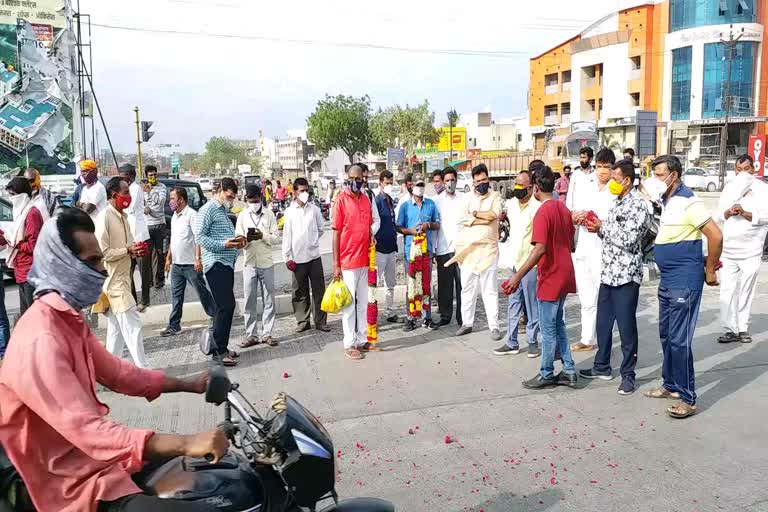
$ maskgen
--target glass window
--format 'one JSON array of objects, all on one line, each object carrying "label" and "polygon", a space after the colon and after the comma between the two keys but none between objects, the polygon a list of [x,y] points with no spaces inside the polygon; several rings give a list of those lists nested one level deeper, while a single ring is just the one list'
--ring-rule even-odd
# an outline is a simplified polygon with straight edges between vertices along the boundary
[{"label": "glass window", "polygon": [[[712,43],[704,45],[704,78],[702,100],[702,118],[717,118],[725,116],[725,97],[726,79],[728,64],[728,49],[720,43]],[[730,107],[730,114],[736,116],[749,116],[754,114],[753,100],[754,86],[754,64],[756,53],[756,42],[741,42],[736,45],[731,66]]]},{"label": "glass window", "polygon": [[12,208],[11,204],[7,203],[4,201],[0,201],[0,221],[11,222],[13,221],[13,217]]},{"label": "glass window", "polygon": [[671,120],[684,120],[689,119],[690,115],[691,79],[692,55],[692,47],[673,49],[672,74],[671,107]]},{"label": "glass window", "polygon": [[744,23],[755,22],[756,16],[754,5],[754,0],[670,0],[670,32],[685,29],[702,26],[730,23]]}]

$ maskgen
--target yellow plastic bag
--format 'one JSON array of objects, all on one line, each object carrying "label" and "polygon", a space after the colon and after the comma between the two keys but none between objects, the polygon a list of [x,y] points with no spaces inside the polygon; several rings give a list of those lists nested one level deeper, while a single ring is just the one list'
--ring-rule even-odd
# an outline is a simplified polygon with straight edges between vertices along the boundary
[{"label": "yellow plastic bag", "polygon": [[343,309],[351,304],[353,299],[349,290],[342,280],[334,280],[326,289],[321,304],[321,310],[327,313],[338,313]]}]

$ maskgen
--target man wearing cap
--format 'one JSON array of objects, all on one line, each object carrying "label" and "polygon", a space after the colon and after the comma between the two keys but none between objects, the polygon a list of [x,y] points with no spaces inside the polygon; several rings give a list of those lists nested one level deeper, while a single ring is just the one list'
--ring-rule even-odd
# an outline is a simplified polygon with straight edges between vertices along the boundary
[{"label": "man wearing cap", "polygon": [[[119,176],[128,183],[131,197],[131,205],[125,210],[128,216],[129,225],[135,242],[147,242],[150,237],[144,213],[145,196],[141,186],[136,181],[136,167],[129,163],[125,163],[119,167]],[[132,260],[131,275],[132,295],[137,302],[137,310],[142,313],[150,303],[150,284],[152,280],[151,273],[151,260],[145,256],[138,256]],[[142,287],[141,292],[141,298],[137,297],[133,276],[137,265],[140,271]]]},{"label": "man wearing cap", "polygon": [[105,187],[98,180],[98,171],[96,162],[92,160],[84,160],[80,162],[81,178],[84,184],[78,201],[76,206],[89,214],[94,223],[99,213],[107,207],[107,195]]},{"label": "man wearing cap", "polygon": [[[248,243],[244,248],[243,283],[245,302],[244,314],[246,331],[246,339],[240,344],[240,348],[249,348],[261,342],[272,347],[277,346],[277,342],[272,336],[275,319],[274,274],[273,247],[278,247],[280,243],[276,218],[270,208],[263,208],[261,187],[257,185],[249,185],[246,190],[247,207],[241,211],[238,217],[235,230],[237,235],[245,237]],[[261,296],[263,311],[261,316],[262,326],[261,340],[258,335],[257,299]]]},{"label": "man wearing cap", "polygon": [[32,199],[35,205],[41,213],[44,221],[48,220],[53,214],[56,204],[55,197],[49,189],[42,187],[40,174],[37,169],[29,168],[24,171],[24,177],[30,184],[32,191]]},{"label": "man wearing cap", "polygon": [[[431,260],[434,254],[435,233],[440,229],[440,216],[437,206],[433,200],[424,197],[425,189],[425,180],[423,174],[414,174],[410,177],[413,184],[411,198],[402,203],[397,215],[397,223],[398,231],[404,235],[404,258],[406,273],[411,278],[408,278],[408,298],[411,299],[415,295],[412,287],[418,288],[418,282],[411,282],[412,278],[422,279],[418,276],[413,276],[408,272],[412,256],[414,235],[426,235],[427,249],[426,259],[428,268],[426,272],[431,276]],[[421,290],[424,298],[423,311],[424,320],[423,327],[437,329],[438,325],[432,321],[431,302],[429,298],[431,289]],[[410,310],[410,306],[407,302],[408,319],[404,328],[406,332],[414,330],[416,320]],[[410,181],[406,177],[406,182]]]}]

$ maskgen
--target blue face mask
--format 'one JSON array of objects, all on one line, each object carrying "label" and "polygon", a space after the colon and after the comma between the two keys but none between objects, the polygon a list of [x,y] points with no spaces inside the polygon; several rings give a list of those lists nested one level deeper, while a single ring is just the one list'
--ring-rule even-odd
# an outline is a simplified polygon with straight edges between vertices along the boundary
[{"label": "blue face mask", "polygon": [[350,190],[354,193],[360,193],[363,187],[363,182],[361,182],[354,180],[350,180],[349,185]]},{"label": "blue face mask", "polygon": [[490,183],[481,183],[475,186],[475,190],[479,195],[483,195],[483,196],[487,194],[490,188]]}]

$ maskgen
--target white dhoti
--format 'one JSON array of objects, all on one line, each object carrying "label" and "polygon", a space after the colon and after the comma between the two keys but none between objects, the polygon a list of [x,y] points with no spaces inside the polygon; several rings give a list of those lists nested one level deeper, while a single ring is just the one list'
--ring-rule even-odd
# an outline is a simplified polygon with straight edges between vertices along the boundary
[{"label": "white dhoti", "polygon": [[720,285],[720,312],[722,325],[726,330],[736,334],[748,332],[751,306],[755,294],[758,275],[762,257],[758,256],[737,260],[723,258],[719,277]]},{"label": "white dhoti", "polygon": [[342,270],[342,277],[343,281],[348,288],[352,296],[353,300],[351,304],[342,310],[342,320],[344,336],[343,340],[344,348],[348,349],[361,346],[367,343],[367,315],[368,293],[368,266],[355,269],[347,270]]},{"label": "white dhoti", "polygon": [[491,267],[480,273],[474,272],[461,265],[461,310],[463,326],[472,327],[474,322],[478,290],[481,294],[490,330],[498,329],[498,294],[497,271],[498,262],[494,261]]},{"label": "white dhoti", "polygon": [[136,366],[140,368],[147,368],[143,342],[142,323],[136,306],[132,306],[129,310],[119,313],[114,313],[111,309],[104,314],[108,324],[106,346],[107,350],[112,354],[118,357],[122,357],[125,345],[127,344],[129,352]]}]

